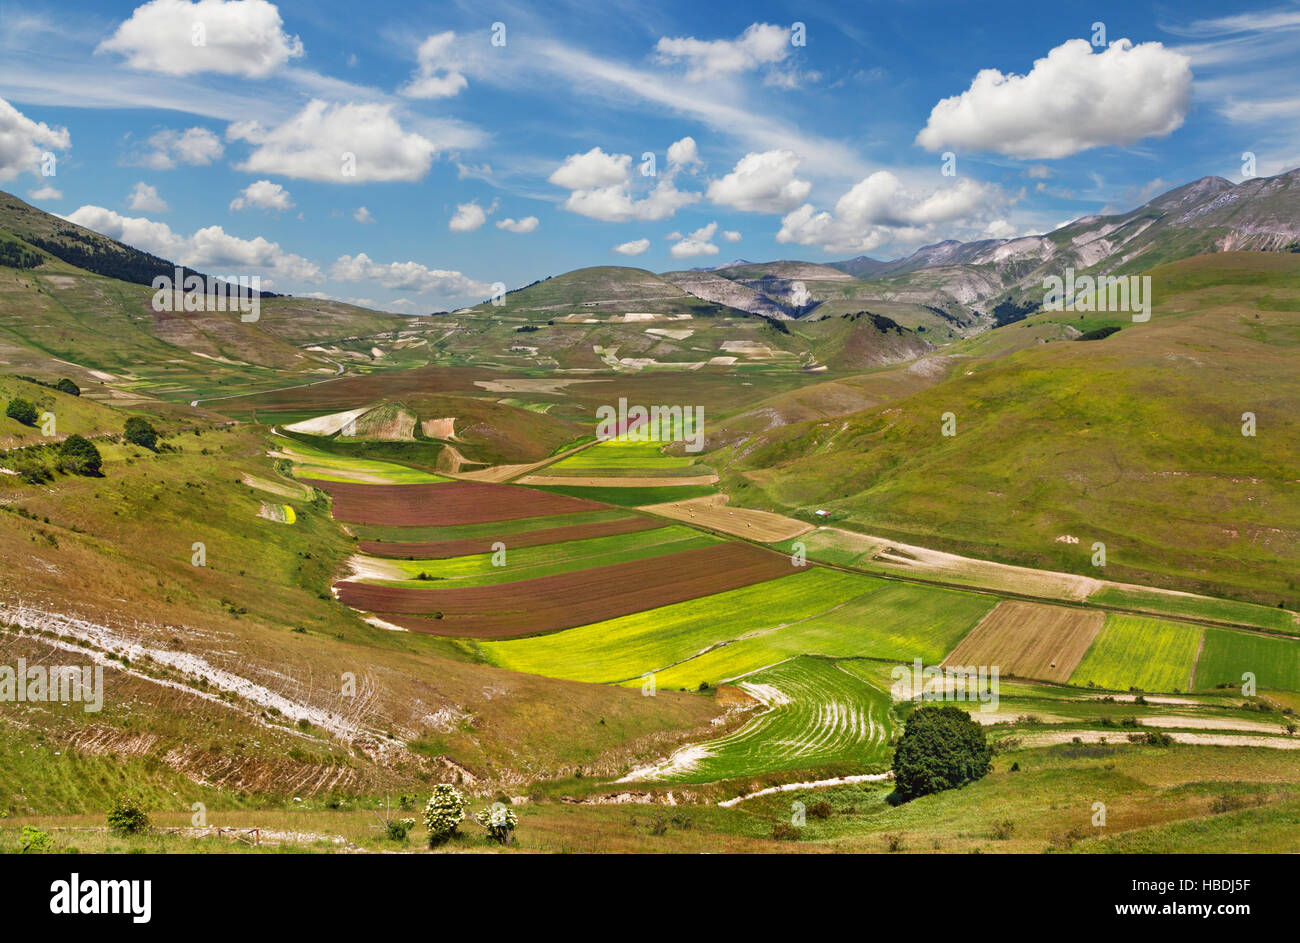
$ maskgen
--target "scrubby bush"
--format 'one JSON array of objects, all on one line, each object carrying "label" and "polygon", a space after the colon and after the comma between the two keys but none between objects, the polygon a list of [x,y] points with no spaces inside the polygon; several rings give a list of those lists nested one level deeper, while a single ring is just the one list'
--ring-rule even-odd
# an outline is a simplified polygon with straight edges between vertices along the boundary
[{"label": "scrubby bush", "polygon": [[21,397],[16,397],[8,403],[5,412],[6,416],[24,425],[34,426],[38,418],[37,410],[31,402]]},{"label": "scrubby bush", "polygon": [[119,796],[107,813],[108,826],[113,831],[126,834],[140,833],[148,829],[150,824],[141,799],[135,794],[127,793]]},{"label": "scrubby bush", "polygon": [[923,706],[914,711],[907,720],[904,733],[895,751],[893,769],[898,797],[904,800],[963,785],[987,775],[991,768],[991,755],[983,728],[964,711],[952,706]]},{"label": "scrubby bush", "polygon": [[70,473],[88,476],[99,475],[102,465],[101,456],[94,444],[82,436],[74,434],[68,437],[59,447],[58,453],[60,467]]},{"label": "scrubby bush", "polygon": [[21,853],[35,852],[39,853],[50,850],[53,846],[53,840],[49,834],[33,826],[27,825],[22,828],[20,839],[20,847]]},{"label": "scrubby bush", "polygon": [[470,801],[461,791],[448,784],[438,784],[433,787],[433,793],[427,803],[424,812],[424,820],[429,833],[430,846],[437,845],[450,839],[457,831],[459,825],[464,819]]},{"label": "scrubby bush", "polygon": [[409,832],[413,829],[417,821],[413,818],[406,818],[394,819],[390,820],[385,823],[386,835],[388,839],[398,843],[406,843]]},{"label": "scrubby bush", "polygon": [[155,450],[157,441],[157,433],[154,427],[147,421],[139,417],[129,417],[126,422],[124,435],[127,441],[150,450]]},{"label": "scrubby bush", "polygon": [[66,378],[61,378],[55,385],[55,389],[66,394],[74,396],[80,396],[81,390],[74,382]]},{"label": "scrubby bush", "polygon": [[498,802],[488,808],[475,813],[474,819],[487,830],[489,838],[507,847],[511,842],[512,834],[518,823],[518,818],[515,812],[503,803]]}]

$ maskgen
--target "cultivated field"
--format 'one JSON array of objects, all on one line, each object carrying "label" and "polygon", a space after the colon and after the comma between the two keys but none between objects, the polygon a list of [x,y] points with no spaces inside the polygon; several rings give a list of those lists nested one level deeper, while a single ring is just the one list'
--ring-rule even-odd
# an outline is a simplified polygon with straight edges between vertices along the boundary
[{"label": "cultivated field", "polygon": [[812,530],[812,525],[781,515],[769,512],[729,506],[726,494],[709,496],[642,506],[643,511],[753,540],[769,543],[791,539]]},{"label": "cultivated field", "polygon": [[433,484],[383,485],[347,483],[304,478],[304,482],[327,491],[333,502],[333,515],[340,521],[383,525],[432,526],[482,523],[603,509],[600,503],[516,487],[479,482],[455,481]]},{"label": "cultivated field", "polygon": [[545,527],[509,534],[505,528],[498,528],[482,536],[438,541],[410,542],[363,540],[357,545],[363,553],[383,556],[416,559],[439,559],[490,551],[493,543],[501,539],[512,549],[516,549],[644,531],[662,527],[663,523],[650,517],[629,516],[561,527]]},{"label": "cultivated field", "polygon": [[1116,614],[1109,614],[1102,631],[1070,679],[1072,683],[1121,690],[1134,688],[1146,691],[1189,691],[1203,629],[1197,626],[1158,619]]},{"label": "cultivated field", "polygon": [[1070,678],[1102,626],[1103,613],[1016,601],[1003,601],[952,650],[944,661],[944,666],[997,666],[1003,675],[1065,682]]}]

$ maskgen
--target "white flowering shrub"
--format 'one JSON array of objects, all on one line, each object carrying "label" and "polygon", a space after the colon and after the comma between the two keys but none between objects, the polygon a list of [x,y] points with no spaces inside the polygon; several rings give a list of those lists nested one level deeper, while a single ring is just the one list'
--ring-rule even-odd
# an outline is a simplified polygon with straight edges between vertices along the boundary
[{"label": "white flowering shrub", "polygon": [[464,819],[470,801],[461,791],[448,784],[438,784],[433,787],[433,793],[425,807],[424,818],[429,834],[429,840],[431,845],[440,843],[450,838]]},{"label": "white flowering shrub", "polygon": [[503,845],[509,845],[512,834],[518,823],[518,818],[515,812],[499,801],[492,806],[476,813],[474,817],[477,822],[487,830],[489,837]]}]

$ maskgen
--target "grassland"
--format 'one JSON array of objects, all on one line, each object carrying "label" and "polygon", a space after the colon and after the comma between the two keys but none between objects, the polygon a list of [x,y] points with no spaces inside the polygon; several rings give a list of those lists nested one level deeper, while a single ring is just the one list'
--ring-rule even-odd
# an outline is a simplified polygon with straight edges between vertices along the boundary
[{"label": "grassland", "polygon": [[1114,690],[1171,691],[1188,691],[1203,629],[1198,626],[1158,619],[1108,613],[1103,629],[1070,679],[1072,684],[1093,685]]},{"label": "grassland", "polygon": [[301,478],[311,478],[325,481],[348,482],[362,481],[379,484],[404,484],[445,482],[451,479],[424,470],[390,462],[336,454],[315,447],[298,439],[278,439],[274,440],[276,450],[293,462],[295,475]]},{"label": "grassland", "polygon": [[693,485],[646,487],[593,487],[545,485],[537,489],[573,497],[626,507],[636,507],[703,497],[714,494],[716,489],[709,485]]},{"label": "grassland", "polygon": [[1205,631],[1204,647],[1196,666],[1195,687],[1201,691],[1222,685],[1240,689],[1245,672],[1253,672],[1259,690],[1277,689],[1300,691],[1300,641],[1207,627]]},{"label": "grassland", "polygon": [[1300,626],[1293,612],[1283,609],[1266,607],[1227,599],[1173,594],[1140,589],[1106,586],[1088,596],[1089,601],[1100,605],[1147,610],[1155,613],[1245,624],[1290,634],[1300,634]]}]

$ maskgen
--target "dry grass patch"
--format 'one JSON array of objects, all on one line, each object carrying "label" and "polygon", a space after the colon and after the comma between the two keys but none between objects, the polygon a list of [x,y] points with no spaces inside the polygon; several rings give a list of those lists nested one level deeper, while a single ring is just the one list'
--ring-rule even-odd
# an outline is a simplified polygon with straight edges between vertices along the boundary
[{"label": "dry grass patch", "polygon": [[945,660],[944,665],[975,665],[998,666],[1002,674],[1036,678],[1063,683],[1067,681],[1088,650],[1103,624],[1104,616],[1099,612],[1017,601],[1004,601],[994,608],[957,646]]},{"label": "dry grass patch", "polygon": [[[777,513],[727,506],[728,496],[720,494],[673,502],[644,506],[640,510],[733,535],[769,543],[795,538],[813,529],[813,525]],[[674,483],[681,484],[683,479],[674,479]]]}]

